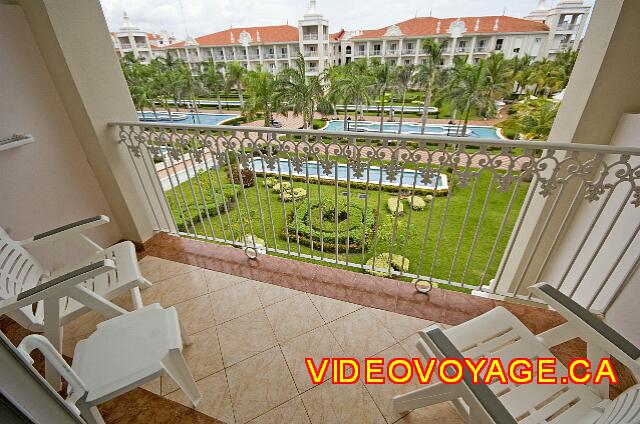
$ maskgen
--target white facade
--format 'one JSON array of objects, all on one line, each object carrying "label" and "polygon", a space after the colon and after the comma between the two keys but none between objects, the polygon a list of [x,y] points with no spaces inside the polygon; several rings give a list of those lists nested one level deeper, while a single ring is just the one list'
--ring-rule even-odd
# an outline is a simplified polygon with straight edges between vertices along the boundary
[{"label": "white facade", "polygon": [[[236,60],[251,70],[261,67],[275,73],[289,66],[299,53],[303,54],[308,75],[317,75],[330,65],[341,65],[360,58],[375,59],[397,65],[420,64],[427,60],[422,46],[425,39],[432,38],[445,44],[442,66],[451,66],[454,56],[465,56],[468,63],[475,63],[495,52],[502,52],[507,59],[528,55],[537,60],[554,57],[558,52],[577,49],[584,34],[590,10],[581,0],[559,0],[554,7],[548,8],[545,0],[540,1],[538,7],[523,19],[506,16],[490,16],[440,19],[431,17],[415,18],[377,30],[329,32],[329,22],[317,9],[317,0],[310,0],[309,10],[298,22],[296,38],[290,35],[297,28],[288,26],[246,28],[239,32],[232,29],[170,45],[160,43],[154,47],[142,31],[131,26],[126,15],[124,25],[114,37],[114,43],[122,54],[130,51],[143,61],[170,52],[195,68],[202,62],[224,63]],[[271,35],[268,40],[261,36],[261,31]]]},{"label": "white facade", "polygon": [[123,21],[122,25],[117,32],[110,33],[114,47],[120,56],[124,57],[127,53],[131,53],[137,59],[143,63],[147,63],[155,57],[164,56],[164,48],[176,42],[176,38],[165,31],[162,31],[158,34],[144,32],[139,28],[132,25],[126,11],[123,15]]}]

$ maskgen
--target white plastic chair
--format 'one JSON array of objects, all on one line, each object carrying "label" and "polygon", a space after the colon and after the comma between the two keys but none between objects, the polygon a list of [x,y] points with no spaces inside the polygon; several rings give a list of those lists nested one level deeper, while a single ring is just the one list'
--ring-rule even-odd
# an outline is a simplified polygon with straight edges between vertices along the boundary
[{"label": "white plastic chair", "polygon": [[[60,299],[40,297],[33,308],[31,303],[18,308],[6,303],[0,310],[0,314],[6,314],[24,327],[35,332],[43,332],[57,350],[61,352],[62,340],[62,326],[81,315],[93,309],[108,318],[115,317],[127,311],[107,301],[130,290],[135,308],[143,307],[139,287],[147,287],[152,284],[140,274],[134,244],[126,241],[107,248],[101,247],[82,234],[87,229],[109,222],[109,218],[105,216],[98,216],[80,221],[39,234],[22,241],[13,241],[1,227],[0,230],[0,300],[9,299],[62,276],[68,277],[89,264],[107,260],[112,266],[98,268],[85,279],[77,282],[77,286],[69,286],[67,291]],[[53,253],[53,269],[46,269],[24,247],[46,245],[51,245]],[[57,377],[54,369],[47,363],[47,379],[53,386]]]},{"label": "white plastic chair", "polygon": [[19,352],[27,362],[32,363],[31,352],[36,349],[40,350],[44,356],[58,371],[68,383],[66,402],[81,414],[87,424],[100,424],[104,422],[97,408],[98,405],[139,386],[164,374],[168,374],[181,387],[195,408],[202,398],[181,352],[182,346],[180,328],[176,311],[173,307],[164,309],[157,303],[98,324],[96,331],[76,345],[72,366],[68,365],[51,343],[42,335],[30,335],[24,338],[18,347]]},{"label": "white plastic chair", "polygon": [[[578,337],[587,342],[587,355],[592,364],[598,364],[600,358],[612,356],[618,359],[636,376],[640,375],[640,350],[607,325],[571,299],[548,284],[539,284],[532,287],[533,293],[561,314],[568,321],[536,336],[512,314],[504,308],[498,307],[476,318],[449,329],[444,329],[437,325],[422,330],[417,347],[425,357],[448,358],[500,358],[504,365],[516,358],[554,358],[549,348]],[[472,385],[469,376],[465,376],[464,382],[457,385],[447,385],[439,382],[393,398],[397,410],[403,412],[451,400],[470,423],[477,424],[566,424],[640,424],[640,385],[632,387],[614,401],[609,400],[608,384],[590,385],[563,384],[559,377],[557,384],[511,384]],[[556,376],[567,376],[567,369],[557,360]]]}]

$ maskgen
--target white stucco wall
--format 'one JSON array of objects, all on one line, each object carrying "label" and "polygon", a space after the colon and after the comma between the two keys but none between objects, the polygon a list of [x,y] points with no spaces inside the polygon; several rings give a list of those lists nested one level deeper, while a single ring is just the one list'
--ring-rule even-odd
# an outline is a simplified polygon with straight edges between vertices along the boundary
[{"label": "white stucco wall", "polygon": [[[20,6],[0,4],[0,84],[0,139],[16,133],[27,133],[34,136],[36,142],[0,153],[0,226],[6,228],[14,239],[21,239],[45,230],[84,218],[100,214],[113,215],[85,155]],[[118,225],[112,222],[107,225],[92,230],[89,234],[101,243],[108,244],[122,239]]]}]

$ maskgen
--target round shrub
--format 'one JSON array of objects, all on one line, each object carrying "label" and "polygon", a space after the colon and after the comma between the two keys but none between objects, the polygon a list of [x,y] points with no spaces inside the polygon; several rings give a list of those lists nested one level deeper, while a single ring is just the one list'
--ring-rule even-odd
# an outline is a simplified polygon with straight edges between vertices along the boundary
[{"label": "round shrub", "polygon": [[271,188],[278,184],[278,179],[275,177],[267,177],[265,180],[265,185],[269,188]]},{"label": "round shrub", "polygon": [[418,196],[413,196],[409,197],[409,203],[412,209],[417,210],[422,210],[426,207],[426,203],[425,200]]},{"label": "round shrub", "polygon": [[404,206],[401,199],[397,197],[390,197],[387,202],[387,204],[388,208],[392,215],[396,216],[400,216],[404,214]]},{"label": "round shrub", "polygon": [[291,183],[285,181],[285,182],[275,184],[272,188],[273,192],[278,193],[280,193],[284,191],[290,191],[291,187]]},{"label": "round shrub", "polygon": [[229,177],[232,182],[236,184],[242,184],[245,188],[252,187],[255,183],[255,176],[254,171],[248,168],[239,167],[237,164],[233,163],[229,167]]},{"label": "round shrub", "polygon": [[372,206],[365,209],[363,203],[351,201],[348,207],[346,199],[339,199],[337,205],[334,199],[325,198],[321,200],[313,199],[298,206],[293,213],[289,215],[287,226],[289,237],[294,237],[298,234],[298,241],[302,244],[309,246],[313,243],[314,247],[318,249],[322,246],[325,251],[346,251],[348,238],[349,249],[361,248],[364,242],[365,245],[374,229],[375,221],[375,210]]},{"label": "round shrub", "polygon": [[425,197],[425,198],[428,203],[432,201],[433,199],[433,195],[430,195],[430,194]]},{"label": "round shrub", "polygon": [[282,198],[285,202],[296,201],[303,199],[307,194],[307,193],[306,189],[302,188],[295,188],[284,191],[282,194]]},{"label": "round shrub", "polygon": [[[375,268],[388,270],[391,269],[396,271],[409,272],[409,260],[401,255],[391,254],[386,252],[374,257],[369,259],[366,264],[366,267],[373,268],[375,264]],[[388,276],[392,274],[388,271],[383,272],[370,269],[366,270],[366,272],[372,275],[381,276]]]}]

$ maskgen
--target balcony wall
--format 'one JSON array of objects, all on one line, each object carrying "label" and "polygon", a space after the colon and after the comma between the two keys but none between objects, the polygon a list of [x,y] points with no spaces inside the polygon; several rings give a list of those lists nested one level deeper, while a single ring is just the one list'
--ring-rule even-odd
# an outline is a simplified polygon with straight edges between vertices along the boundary
[{"label": "balcony wall", "polygon": [[[13,238],[20,239],[74,220],[101,214],[114,215],[103,193],[75,132],[70,117],[65,108],[23,12],[19,6],[0,4],[0,49],[3,53],[3,59],[0,63],[0,105],[0,139],[15,133],[27,133],[34,136],[36,142],[13,149],[0,152],[0,167],[2,171],[0,219],[0,226],[8,230]],[[112,223],[92,233],[102,243],[113,243],[122,237],[116,224]]]}]

